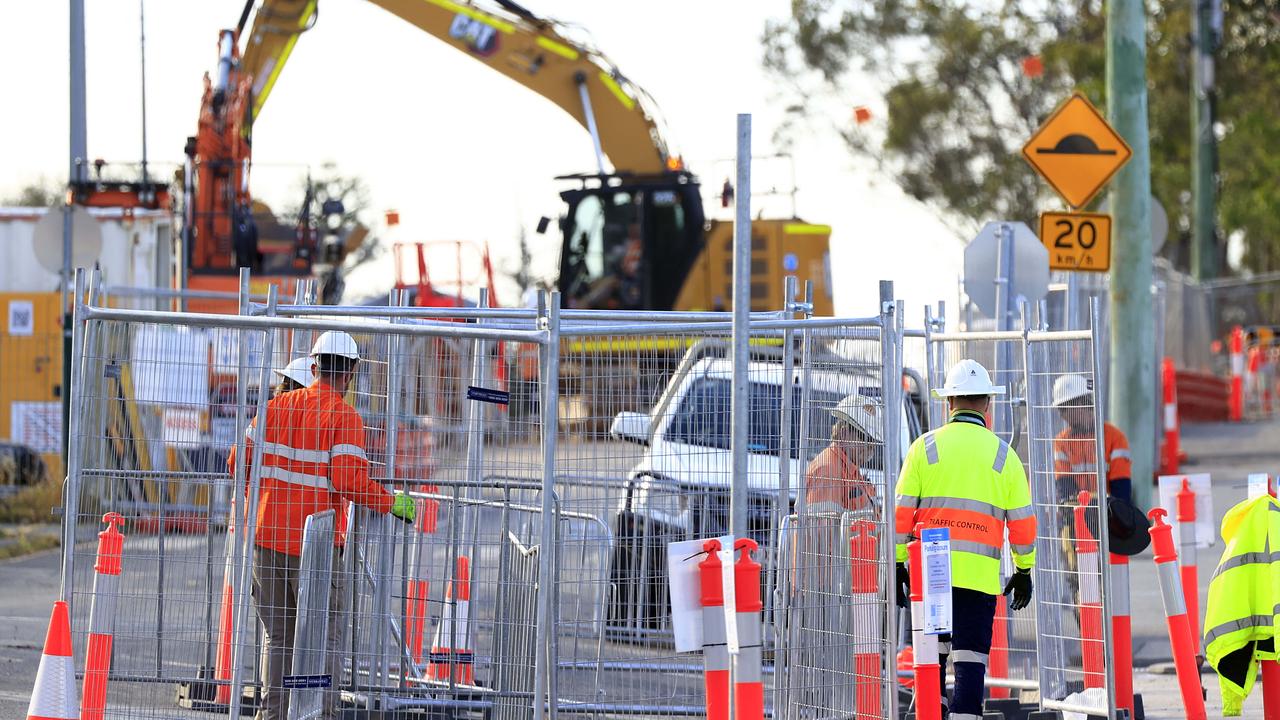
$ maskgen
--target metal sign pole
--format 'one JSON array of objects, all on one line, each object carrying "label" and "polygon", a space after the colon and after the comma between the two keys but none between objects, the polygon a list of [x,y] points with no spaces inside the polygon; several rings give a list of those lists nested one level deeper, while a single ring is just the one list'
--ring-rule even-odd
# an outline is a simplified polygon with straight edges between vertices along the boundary
[{"label": "metal sign pole", "polygon": [[[751,114],[742,113],[737,116],[736,194],[735,201],[732,309],[731,476],[730,503],[730,532],[734,539],[747,537],[748,485],[746,474],[748,469],[748,408],[750,403],[749,362],[749,341],[751,221],[750,209],[751,191],[750,181],[751,161]],[[742,677],[740,663],[742,656],[736,653],[733,657],[733,678]],[[730,701],[731,713],[737,713],[735,692]]]},{"label": "metal sign pole", "polygon": [[731,409],[731,480],[730,531],[734,538],[746,537],[747,533],[747,466],[749,386],[748,377],[749,346],[751,220],[750,210],[751,190],[751,114],[737,115],[737,157],[734,231],[733,282],[732,360],[733,386]]},{"label": "metal sign pole", "polygon": [[[995,282],[996,288],[996,300],[995,315],[998,331],[1007,331],[1011,329],[1012,321],[1014,276],[1013,227],[1008,223],[1001,223],[997,234],[998,242],[997,265]],[[993,375],[996,383],[1000,383],[1002,376],[1010,371],[1011,360],[1007,341],[998,343]],[[1003,430],[1007,430],[1012,441],[1012,426],[1008,403],[995,403],[995,412],[993,432],[999,433]]]}]

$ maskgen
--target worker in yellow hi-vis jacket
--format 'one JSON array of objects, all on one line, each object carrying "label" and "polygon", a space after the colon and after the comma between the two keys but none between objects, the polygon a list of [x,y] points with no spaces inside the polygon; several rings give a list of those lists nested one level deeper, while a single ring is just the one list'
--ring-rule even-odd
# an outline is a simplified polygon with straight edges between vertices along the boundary
[{"label": "worker in yellow hi-vis jacket", "polygon": [[987,428],[985,416],[993,396],[1004,393],[1005,388],[993,385],[985,367],[969,358],[950,368],[944,387],[933,392],[948,403],[949,423],[917,439],[908,450],[896,488],[895,523],[899,605],[906,608],[909,591],[907,544],[916,524],[950,529],[953,632],[939,638],[940,671],[945,679],[948,655],[954,664],[955,684],[950,704],[944,694],[943,709],[954,720],[981,720],[986,666],[991,646],[996,597],[1000,592],[1000,563],[1006,530],[1017,570],[1002,592],[1013,595],[1010,609],[1021,610],[1031,602],[1032,590],[1031,570],[1035,561],[1036,522],[1023,464],[1013,449]]}]

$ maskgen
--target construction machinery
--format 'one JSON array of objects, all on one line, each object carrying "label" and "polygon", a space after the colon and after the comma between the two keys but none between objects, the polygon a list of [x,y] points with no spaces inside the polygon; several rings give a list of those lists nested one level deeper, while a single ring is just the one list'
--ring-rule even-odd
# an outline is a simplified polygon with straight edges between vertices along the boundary
[{"label": "construction machinery", "polygon": [[[445,0],[368,0],[554,103],[588,130],[597,159],[595,171],[558,178],[572,184],[560,194],[567,204],[559,223],[563,236],[558,284],[568,307],[639,310],[728,310],[731,301],[732,225],[707,218],[698,180],[669,147],[654,102],[599,51],[573,38],[567,26],[536,15],[512,0],[497,0],[494,8]],[[190,288],[231,287],[237,267],[250,267],[271,277],[310,275],[319,269],[333,277],[353,242],[338,236],[321,237],[307,204],[293,228],[265,228],[263,207],[256,213],[249,186],[252,128],[299,37],[318,20],[317,0],[248,0],[236,27],[220,32],[217,77],[206,81],[198,134],[188,142],[184,193],[187,199],[184,232]],[[832,311],[828,244],[830,227],[785,218],[755,220],[752,229],[751,295],[753,310],[776,307],[786,274],[815,282],[814,311],[826,315]],[[341,208],[321,208],[322,215]]]}]

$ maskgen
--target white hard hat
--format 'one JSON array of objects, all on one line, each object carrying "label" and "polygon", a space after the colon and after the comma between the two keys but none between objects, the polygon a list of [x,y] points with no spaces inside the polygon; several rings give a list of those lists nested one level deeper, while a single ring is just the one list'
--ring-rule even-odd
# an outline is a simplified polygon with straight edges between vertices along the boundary
[{"label": "white hard hat", "polygon": [[357,343],[351,335],[343,331],[325,331],[316,341],[311,350],[310,356],[327,355],[334,355],[343,357],[353,360],[360,360]]},{"label": "white hard hat", "polygon": [[1083,375],[1071,374],[1058,377],[1054,383],[1052,393],[1052,407],[1060,407],[1072,401],[1092,393],[1089,382]]},{"label": "white hard hat", "polygon": [[290,379],[304,387],[310,386],[315,380],[315,375],[312,368],[314,363],[310,357],[301,357],[290,362],[285,368],[272,370],[274,373],[281,377]]},{"label": "white hard hat", "polygon": [[883,438],[883,424],[879,415],[879,407],[869,398],[856,393],[843,398],[830,412],[836,419],[850,424],[869,438],[872,442],[881,442]]},{"label": "white hard hat", "polygon": [[948,372],[944,386],[940,389],[933,389],[933,395],[937,398],[943,398],[961,396],[980,396],[1001,395],[1005,394],[1005,386],[993,386],[989,373],[980,363],[971,359],[963,359],[954,365]]}]

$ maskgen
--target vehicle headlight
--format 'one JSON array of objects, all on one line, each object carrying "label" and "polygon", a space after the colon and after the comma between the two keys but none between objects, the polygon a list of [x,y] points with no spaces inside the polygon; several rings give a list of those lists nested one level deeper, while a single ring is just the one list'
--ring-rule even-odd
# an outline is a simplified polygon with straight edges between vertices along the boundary
[{"label": "vehicle headlight", "polygon": [[653,520],[682,527],[689,525],[689,496],[677,486],[664,483],[646,477],[639,482],[633,494],[631,510],[634,514]]}]

